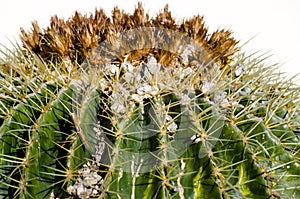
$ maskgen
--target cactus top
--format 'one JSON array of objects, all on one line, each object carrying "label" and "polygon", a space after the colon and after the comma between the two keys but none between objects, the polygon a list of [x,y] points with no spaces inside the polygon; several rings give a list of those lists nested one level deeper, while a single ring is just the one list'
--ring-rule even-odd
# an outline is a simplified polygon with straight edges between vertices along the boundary
[{"label": "cactus top", "polygon": [[[140,2],[132,14],[127,13],[115,7],[112,11],[111,17],[107,16],[102,8],[89,16],[75,12],[74,16],[66,20],[61,19],[56,16],[52,16],[50,24],[47,28],[41,29],[36,21],[32,23],[32,30],[26,32],[21,27],[21,39],[23,46],[47,60],[58,60],[62,58],[67,59],[80,64],[88,56],[90,52],[102,42],[124,31],[138,28],[149,27],[163,28],[179,32],[196,41],[202,46],[212,59],[219,62],[224,66],[229,62],[230,58],[238,49],[236,45],[238,43],[232,36],[231,32],[227,30],[216,30],[209,36],[208,30],[205,26],[203,18],[199,15],[182,21],[177,23],[168,9],[168,4],[162,11],[152,18],[145,12]],[[149,55],[155,57],[161,64],[168,65],[175,57],[169,52],[157,49],[144,49],[139,51],[128,52],[127,57],[129,61],[145,61]],[[125,55],[118,57],[120,62],[124,61]]]}]

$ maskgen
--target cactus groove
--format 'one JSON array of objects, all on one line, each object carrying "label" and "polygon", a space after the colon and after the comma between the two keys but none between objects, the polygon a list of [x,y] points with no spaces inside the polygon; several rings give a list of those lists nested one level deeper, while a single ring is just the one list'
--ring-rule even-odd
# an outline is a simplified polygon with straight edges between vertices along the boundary
[{"label": "cactus groove", "polygon": [[[51,20],[51,25],[43,30],[34,22],[31,32],[22,31],[22,47],[17,47],[0,59],[0,198],[115,198],[119,199],[136,198],[181,198],[209,199],[246,198],[260,199],[273,198],[300,198],[300,142],[299,89],[291,80],[287,80],[271,66],[265,64],[266,56],[250,55],[238,51],[237,43],[228,30],[218,30],[208,35],[201,16],[196,16],[177,24],[167,7],[155,17],[150,19],[140,4],[131,15],[114,7],[111,18],[105,15],[103,10],[96,10],[95,15],[84,16],[76,12],[73,17],[65,21],[55,16]],[[102,59],[98,62],[94,49],[107,40],[107,45],[118,44],[120,49],[111,45],[111,54],[115,59],[108,63]],[[130,43],[130,36],[124,41],[117,36],[129,30],[147,31],[151,33],[138,35],[141,43]],[[178,37],[187,38],[201,46],[201,51],[192,50],[194,46],[178,41]],[[140,48],[148,42],[161,48]],[[166,45],[159,45],[162,40]]]}]

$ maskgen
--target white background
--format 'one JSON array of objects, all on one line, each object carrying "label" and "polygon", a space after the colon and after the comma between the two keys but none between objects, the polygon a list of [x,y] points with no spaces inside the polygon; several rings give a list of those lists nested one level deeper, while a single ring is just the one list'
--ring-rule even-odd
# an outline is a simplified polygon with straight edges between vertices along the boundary
[{"label": "white background", "polygon": [[[183,18],[187,18],[197,14],[204,15],[206,23],[210,31],[220,28],[227,28],[233,31],[236,39],[242,44],[253,38],[243,49],[252,52],[256,51],[267,52],[272,56],[268,61],[272,63],[280,63],[282,71],[287,72],[291,76],[300,72],[300,61],[298,60],[300,51],[300,5],[299,0],[197,0],[183,0],[177,1],[173,0],[143,0],[143,6],[151,16],[161,10],[167,2],[174,17],[179,20]],[[31,29],[31,21],[36,20],[43,28],[49,24],[50,16],[55,14],[66,19],[70,17],[76,9],[84,13],[93,13],[96,8],[104,8],[108,16],[115,5],[129,12],[133,11],[137,4],[138,0],[73,0],[51,0],[46,1],[36,0],[7,0],[0,3],[0,43],[10,47],[10,41],[18,41],[19,30],[21,26],[26,30]]]}]

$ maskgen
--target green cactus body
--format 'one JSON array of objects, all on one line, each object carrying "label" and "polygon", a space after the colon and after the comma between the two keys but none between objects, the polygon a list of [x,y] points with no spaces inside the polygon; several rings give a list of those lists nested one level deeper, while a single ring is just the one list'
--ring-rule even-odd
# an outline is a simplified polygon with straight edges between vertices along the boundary
[{"label": "green cactus body", "polygon": [[[70,101],[72,93],[72,88],[63,89],[60,85],[54,84],[46,84],[44,85],[36,85],[36,90],[32,89],[33,91],[26,96],[15,105],[10,107],[12,114],[4,119],[1,128],[1,197],[16,197],[25,198],[32,197],[44,198],[52,191],[48,187],[52,187],[60,192],[56,183],[63,184],[59,181],[64,181],[69,184],[67,180],[72,178],[73,174],[68,172],[74,171],[83,164],[82,158],[88,158],[90,154],[81,147],[81,141],[72,135],[72,125],[69,121],[70,117],[67,107],[72,105]],[[62,171],[63,167],[67,170]]]},{"label": "green cactus body", "polygon": [[[264,58],[237,53],[236,42],[227,31],[216,31],[209,37],[200,16],[195,17],[177,25],[167,8],[153,19],[149,19],[139,4],[133,15],[128,14],[115,8],[113,12],[113,20],[109,21],[103,12],[97,11],[94,17],[87,18],[77,14],[67,22],[54,17],[50,28],[41,31],[35,23],[32,34],[22,31],[22,39],[25,49],[14,49],[17,53],[0,61],[0,198],[112,198],[121,199],[176,198],[180,199],[275,198],[300,198],[299,123],[299,95],[297,87],[291,82],[284,80],[269,67],[264,65]],[[90,50],[105,40],[110,41],[103,46],[112,51],[104,55],[117,58],[107,64],[101,53],[100,59],[81,61],[89,54],[91,59],[98,57]],[[132,30],[139,34],[128,33],[130,37],[120,41],[115,38],[121,30]],[[203,51],[195,51],[191,41],[201,45]],[[167,42],[169,46],[159,44],[159,39]],[[180,44],[179,37],[186,39]],[[62,34],[56,28],[66,31]],[[132,22],[124,22],[123,17]],[[132,37],[141,42],[133,42]],[[82,23],[90,26],[81,27]],[[171,30],[178,30],[175,35]]]}]

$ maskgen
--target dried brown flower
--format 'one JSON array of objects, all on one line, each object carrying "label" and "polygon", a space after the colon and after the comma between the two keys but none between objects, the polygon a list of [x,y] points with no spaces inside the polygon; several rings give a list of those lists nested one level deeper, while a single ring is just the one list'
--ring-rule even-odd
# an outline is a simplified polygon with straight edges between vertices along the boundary
[{"label": "dried brown flower", "polygon": [[[33,22],[31,31],[26,32],[21,27],[21,39],[23,46],[37,54],[46,60],[55,60],[68,59],[75,63],[81,63],[89,54],[94,49],[102,42],[108,40],[125,31],[137,28],[152,27],[163,28],[179,32],[196,41],[207,53],[210,58],[220,62],[224,66],[228,64],[230,58],[238,49],[236,45],[237,41],[233,38],[231,32],[227,30],[217,30],[210,36],[205,26],[203,18],[199,15],[183,21],[177,24],[167,6],[156,16],[151,19],[145,12],[140,2],[137,7],[132,14],[126,13],[116,7],[112,10],[112,17],[108,17],[102,9],[98,10],[96,9],[94,14],[89,16],[75,12],[74,16],[67,20],[59,19],[56,15],[51,18],[50,26],[46,29],[42,29],[38,26],[37,22]],[[119,52],[123,52],[122,56],[117,56],[119,61],[123,61],[126,54],[130,61],[142,61],[149,55],[153,56],[160,62],[167,65],[172,63],[176,60],[182,59],[178,54],[160,49],[154,48],[152,43],[156,41],[158,35],[144,35],[137,38],[140,43],[124,42],[119,45]],[[180,48],[180,39],[171,35],[162,35],[162,39],[165,41],[166,49]],[[128,49],[139,49],[138,46],[150,46],[149,48],[145,48],[128,52]],[[204,55],[194,55],[198,58]]]}]

